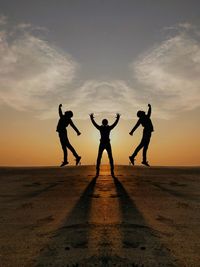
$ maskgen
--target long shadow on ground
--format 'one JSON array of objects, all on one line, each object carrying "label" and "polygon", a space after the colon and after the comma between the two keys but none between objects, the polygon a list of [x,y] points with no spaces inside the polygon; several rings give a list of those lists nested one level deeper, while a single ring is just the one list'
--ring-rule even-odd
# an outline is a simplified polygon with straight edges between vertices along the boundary
[{"label": "long shadow on ground", "polygon": [[115,177],[114,181],[119,198],[120,204],[121,213],[122,221],[121,225],[123,249],[122,249],[127,258],[135,262],[140,266],[156,267],[160,266],[167,267],[178,266],[175,265],[173,257],[170,255],[169,250],[165,248],[164,243],[163,245],[159,238],[159,233],[150,228],[142,215],[139,211],[134,202],[130,197],[121,182]]},{"label": "long shadow on ground", "polygon": [[89,184],[83,193],[73,209],[70,213],[62,227],[59,228],[52,237],[52,239],[43,250],[37,259],[35,266],[39,267],[40,266],[46,267],[51,266],[55,267],[68,266],[79,266],[75,263],[83,259],[85,255],[83,252],[88,246],[88,233],[90,225],[88,221],[90,212],[91,204],[91,196],[93,193],[96,181],[95,177]]}]

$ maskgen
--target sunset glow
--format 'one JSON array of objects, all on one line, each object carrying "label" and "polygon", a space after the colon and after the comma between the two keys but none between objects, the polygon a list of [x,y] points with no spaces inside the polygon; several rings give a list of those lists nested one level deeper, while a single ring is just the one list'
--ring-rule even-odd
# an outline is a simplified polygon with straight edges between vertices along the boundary
[{"label": "sunset glow", "polygon": [[[199,124],[200,108],[200,84],[199,80],[200,62],[199,16],[195,17],[196,7],[189,4],[190,8],[180,8],[178,3],[152,6],[148,3],[143,4],[135,1],[127,1],[127,5],[119,1],[113,5],[112,1],[102,4],[99,0],[96,7],[90,0],[82,10],[78,4],[71,1],[63,2],[58,5],[48,3],[45,10],[38,8],[36,3],[23,3],[26,12],[2,0],[0,19],[0,100],[1,132],[0,144],[1,148],[0,161],[1,166],[14,166],[59,165],[62,157],[62,153],[56,131],[55,131],[58,119],[58,104],[63,103],[63,110],[73,110],[74,114],[73,120],[83,135],[77,137],[73,130],[68,129],[69,138],[74,146],[79,150],[82,157],[82,164],[94,164],[96,160],[99,138],[99,132],[91,125],[89,114],[94,113],[99,124],[103,118],[108,118],[110,124],[114,121],[116,113],[121,113],[121,118],[119,123],[112,133],[112,145],[114,160],[116,164],[129,164],[128,158],[141,138],[141,128],[136,131],[133,137],[129,136],[129,132],[137,120],[136,114],[138,110],[147,111],[148,102],[152,104],[152,120],[155,127],[148,153],[152,165],[200,165],[199,153],[200,143],[199,138],[200,128]],[[141,163],[141,153],[137,158],[136,165]],[[107,156],[103,155],[103,163],[107,163]],[[73,159],[70,153],[70,163],[74,164]],[[146,14],[144,22],[143,17],[137,14]],[[167,12],[171,14],[170,19],[166,16]]]}]

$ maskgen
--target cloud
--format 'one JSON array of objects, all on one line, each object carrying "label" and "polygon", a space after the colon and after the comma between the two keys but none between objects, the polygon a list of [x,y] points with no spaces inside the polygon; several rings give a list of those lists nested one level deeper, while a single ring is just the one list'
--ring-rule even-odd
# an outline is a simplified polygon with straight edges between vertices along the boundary
[{"label": "cloud", "polygon": [[117,112],[121,113],[126,118],[131,116],[131,110],[138,108],[137,96],[136,96],[135,92],[132,88],[128,86],[126,82],[121,80],[101,81],[91,80],[85,82],[77,91],[77,98],[76,96],[77,101],[75,101],[75,105],[79,106],[80,108],[79,112],[80,116],[84,116],[84,114],[88,114],[94,112],[98,114],[102,114],[113,115]]},{"label": "cloud", "polygon": [[149,97],[155,104],[157,108],[157,113],[162,112],[162,117],[168,117],[183,111],[195,109],[200,106],[200,81],[199,77],[200,69],[200,43],[198,33],[192,30],[192,25],[188,24],[184,24],[179,27],[179,31],[176,35],[171,37],[159,44],[132,64],[133,75],[135,80],[139,83],[140,87],[143,87],[143,94],[149,95]]},{"label": "cloud", "polygon": [[71,56],[46,41],[40,35],[45,29],[38,27],[34,27],[30,24],[22,23],[13,26],[8,23],[8,19],[4,16],[0,16],[0,103],[3,103],[17,110],[32,111],[37,116],[42,119],[57,118],[57,107],[59,103],[63,103],[64,108],[73,110],[76,117],[82,119],[87,117],[89,113],[93,112],[102,116],[106,116],[113,115],[117,112],[121,113],[126,120],[135,115],[138,109],[145,109],[148,102],[152,103],[155,117],[162,118],[167,118],[180,112],[197,108],[200,104],[200,81],[199,77],[200,69],[200,43],[199,39],[200,35],[198,29],[194,26],[188,23],[183,23],[166,29],[174,34],[139,57],[131,64],[132,74],[132,81],[118,80],[88,80],[78,81],[78,75],[77,71],[79,64],[73,60]]},{"label": "cloud", "polygon": [[169,31],[171,33],[172,30],[177,32],[178,33],[185,31],[183,30],[187,31],[194,30],[198,29],[195,27],[196,26],[188,22],[182,22],[184,23],[180,23],[175,25],[169,26],[164,28],[165,31]]},{"label": "cloud", "polygon": [[[59,50],[44,40],[33,34],[31,30],[29,30],[32,26],[25,24],[20,24],[13,28],[8,25],[4,25],[0,31],[0,55],[1,59],[0,64],[0,101],[18,110],[30,110],[43,112],[55,105],[60,97],[66,90],[66,86],[71,83],[74,78],[77,67],[77,63],[67,54]],[[4,17],[2,20],[7,21]]]},{"label": "cloud", "polygon": [[[80,87],[74,88],[70,92],[70,99],[66,102],[64,98],[62,102],[65,109],[72,109],[76,118],[83,119],[88,118],[88,114],[93,113],[98,116],[115,116],[116,113],[121,113],[124,119],[131,118],[136,111],[140,106],[140,101],[138,100],[134,90],[126,84],[126,82],[120,80],[102,81],[91,80],[87,80]],[[42,114],[42,118],[44,119],[57,116],[57,107],[54,107],[52,110]]]}]

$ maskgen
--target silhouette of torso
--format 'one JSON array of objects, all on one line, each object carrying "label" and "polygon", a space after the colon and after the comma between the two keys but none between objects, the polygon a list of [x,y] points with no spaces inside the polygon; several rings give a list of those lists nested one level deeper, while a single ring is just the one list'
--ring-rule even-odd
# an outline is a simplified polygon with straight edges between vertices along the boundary
[{"label": "silhouette of torso", "polygon": [[153,132],[154,130],[153,125],[149,116],[145,115],[139,119],[139,123],[144,127],[144,132]]},{"label": "silhouette of torso", "polygon": [[105,125],[101,125],[100,127],[99,125],[99,129],[101,136],[100,142],[103,143],[109,143],[110,141],[110,137],[109,139],[111,129],[112,129],[109,125],[103,126]]},{"label": "silhouette of torso", "polygon": [[66,127],[70,124],[72,123],[71,119],[66,117],[63,115],[62,115],[59,120],[58,122],[56,131],[59,132],[66,132]]}]

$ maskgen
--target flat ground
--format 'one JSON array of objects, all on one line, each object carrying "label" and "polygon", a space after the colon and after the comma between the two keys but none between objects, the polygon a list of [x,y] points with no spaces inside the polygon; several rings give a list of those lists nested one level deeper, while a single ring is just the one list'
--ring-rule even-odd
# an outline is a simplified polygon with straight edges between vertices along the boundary
[{"label": "flat ground", "polygon": [[76,167],[56,168],[0,168],[0,267],[33,267],[101,266],[135,266],[154,267],[161,266],[200,267],[200,168],[153,167],[149,168],[126,166],[116,166],[116,180],[109,176],[109,170],[108,166],[102,166],[102,172],[98,179],[94,179],[95,166],[80,166]]}]

